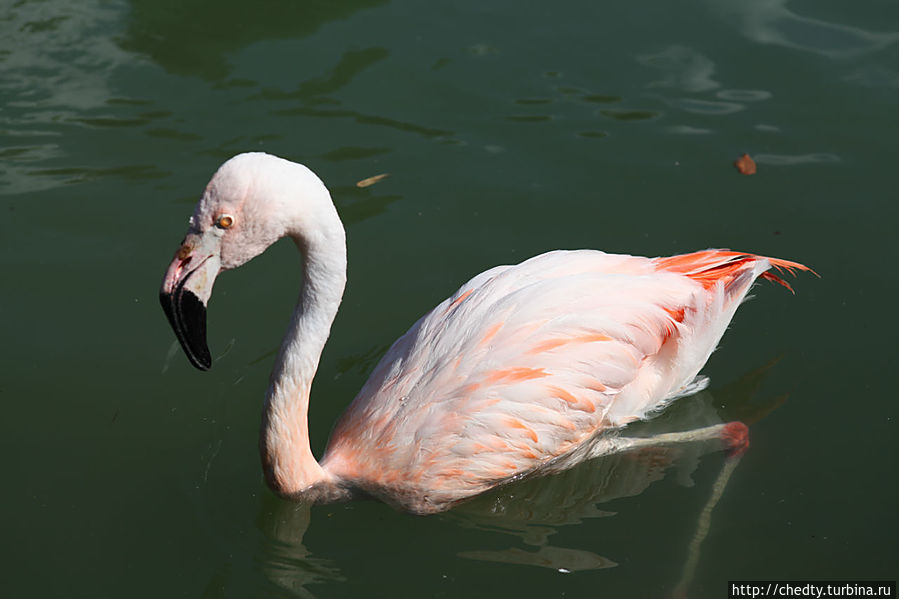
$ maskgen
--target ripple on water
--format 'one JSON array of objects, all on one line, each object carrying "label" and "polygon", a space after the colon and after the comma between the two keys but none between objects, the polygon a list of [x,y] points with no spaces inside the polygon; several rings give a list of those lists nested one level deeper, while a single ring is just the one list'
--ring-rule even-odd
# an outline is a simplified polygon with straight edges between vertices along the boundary
[{"label": "ripple on water", "polygon": [[708,115],[726,115],[735,113],[745,109],[744,105],[736,102],[724,102],[695,99],[691,98],[668,99],[668,103],[686,112]]},{"label": "ripple on water", "polygon": [[843,79],[848,82],[854,84],[872,88],[899,89],[899,73],[892,69],[878,65],[868,65],[860,68],[846,76]]},{"label": "ripple on water", "polygon": [[662,71],[665,76],[650,83],[649,87],[661,87],[672,88],[692,93],[703,92],[719,88],[720,84],[714,79],[715,65],[713,61],[703,54],[686,46],[672,45],[657,53],[638,55],[636,59],[642,65]]},{"label": "ripple on water", "polygon": [[[136,63],[138,59],[120,49],[110,31],[116,30],[127,14],[126,2],[118,0],[87,0],[77,3],[49,0],[45,2],[19,2],[3,9],[4,35],[0,37],[0,52],[4,67],[0,75],[0,95],[4,108],[0,115],[0,125],[5,139],[16,138],[12,154],[6,157],[7,164],[0,174],[0,186],[4,193],[19,193],[52,188],[79,175],[54,173],[52,169],[39,169],[38,165],[59,162],[66,159],[66,148],[70,143],[66,125],[87,125],[79,121],[86,112],[101,110],[116,101],[109,82],[110,74],[123,65]],[[146,121],[138,117],[133,124],[142,124]]]},{"label": "ripple on water", "polygon": [[343,161],[367,159],[372,157],[389,153],[393,151],[390,147],[340,147],[327,152],[321,156],[325,160],[339,162]]},{"label": "ripple on water", "polygon": [[601,94],[595,94],[591,93],[583,95],[580,99],[585,102],[602,104],[613,103],[617,103],[622,101],[621,97],[613,95]]},{"label": "ripple on water", "polygon": [[347,224],[353,224],[383,214],[391,204],[403,198],[401,194],[380,192],[373,186],[361,188],[355,185],[345,186],[332,186],[332,195],[341,215],[341,220]]},{"label": "ripple on water", "polygon": [[542,105],[549,104],[553,102],[553,98],[522,98],[520,99],[516,99],[515,102],[516,104],[525,105]]},{"label": "ripple on water", "polygon": [[769,0],[749,2],[742,0],[721,0],[718,4],[725,12],[728,19],[735,19],[738,27],[743,35],[757,43],[779,45],[794,49],[816,53],[833,58],[842,58],[864,54],[883,49],[899,41],[899,31],[873,32],[857,27],[806,17],[786,8],[787,0]]},{"label": "ripple on water", "polygon": [[712,129],[701,128],[684,125],[677,125],[666,128],[668,132],[676,134],[689,135],[704,135],[713,133]]},{"label": "ripple on water", "polygon": [[[108,73],[116,67],[136,60],[129,54],[121,50],[108,33],[125,13],[123,3],[114,1],[86,0],[76,5],[66,2],[16,3],[13,7],[4,10],[4,35],[0,37],[0,52],[4,57],[4,69],[0,81],[0,92],[4,95],[6,105],[23,100],[23,108],[30,106],[37,109],[64,108],[72,111],[101,107],[111,95],[108,83]],[[79,60],[72,60],[73,47],[81,54]],[[15,111],[13,115],[5,114],[3,119],[21,118]]]},{"label": "ripple on water", "polygon": [[548,568],[563,573],[603,569],[617,567],[617,563],[607,558],[589,551],[548,545],[544,545],[534,551],[513,547],[508,549],[496,551],[492,550],[478,550],[462,551],[458,555],[463,558],[481,561]]},{"label": "ripple on water", "polygon": [[325,109],[302,106],[301,107],[273,110],[272,114],[280,116],[304,116],[328,118],[350,118],[361,124],[388,127],[400,131],[417,134],[429,138],[435,138],[451,136],[453,132],[424,126],[391,118],[378,116],[345,109]]},{"label": "ripple on water", "polygon": [[202,136],[195,134],[168,128],[156,128],[152,129],[149,129],[144,132],[147,136],[177,141],[183,141],[188,142],[199,141],[203,140]]},{"label": "ripple on water", "polygon": [[519,122],[526,123],[536,123],[545,122],[553,120],[553,117],[549,115],[506,115],[504,118],[509,121]]},{"label": "ripple on water", "polygon": [[[58,146],[54,144],[46,144],[44,145],[33,145],[11,146],[0,149],[0,159],[14,159],[19,162],[37,161],[44,160],[55,155],[54,149]],[[7,132],[0,132],[0,135],[5,135]]]},{"label": "ripple on water", "polygon": [[716,95],[719,99],[741,102],[755,102],[767,100],[772,97],[772,93],[764,90],[727,89],[718,91]]},{"label": "ripple on water", "polygon": [[605,109],[600,111],[601,115],[620,121],[628,122],[631,121],[639,121],[653,119],[661,116],[662,113],[654,111],[644,110],[612,109]]},{"label": "ripple on water", "polygon": [[758,154],[753,156],[756,163],[776,166],[789,166],[802,164],[831,163],[840,162],[840,158],[836,154],[830,153],[810,153],[806,154],[790,155],[766,154]]},{"label": "ripple on water", "polygon": [[70,184],[81,183],[101,178],[116,177],[131,180],[163,179],[172,173],[160,169],[155,165],[126,165],[117,167],[101,168],[69,167],[59,168],[36,169],[26,172],[27,176],[36,177],[51,177],[64,184]]},{"label": "ripple on water", "polygon": [[569,86],[559,86],[555,88],[557,92],[565,96],[571,96],[575,95],[584,96],[590,93],[588,91],[577,87]]},{"label": "ripple on water", "polygon": [[69,119],[70,122],[77,123],[97,128],[116,128],[142,126],[150,123],[152,118],[138,116],[132,117],[106,116],[98,117],[82,117]]}]

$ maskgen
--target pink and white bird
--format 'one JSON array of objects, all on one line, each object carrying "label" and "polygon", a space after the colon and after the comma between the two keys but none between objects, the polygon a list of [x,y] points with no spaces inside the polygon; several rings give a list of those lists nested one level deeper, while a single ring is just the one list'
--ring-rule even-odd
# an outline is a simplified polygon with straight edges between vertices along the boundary
[{"label": "pink and white bird", "polygon": [[674,398],[698,389],[701,379],[697,377],[754,281],[760,277],[786,284],[768,269],[810,270],[799,263],[724,250],[708,250],[674,257],[648,258],[586,250],[548,252],[512,266],[498,266],[476,276],[422,318],[392,345],[335,427],[320,464],[310,450],[307,416],[311,385],[347,280],[345,232],[325,184],[307,167],[263,153],[245,153],[226,161],[211,179],[190,220],[188,232],[165,275],[159,299],[191,364],[204,371],[212,365],[205,337],[207,304],[217,274],[248,262],[284,235],[293,238],[303,256],[303,282],[298,304],[279,351],[265,401],[260,447],[266,481],[278,495],[305,501],[331,501],[363,492],[415,513],[433,513],[523,475],[561,470],[600,453],[597,447],[631,422],[645,418]]}]

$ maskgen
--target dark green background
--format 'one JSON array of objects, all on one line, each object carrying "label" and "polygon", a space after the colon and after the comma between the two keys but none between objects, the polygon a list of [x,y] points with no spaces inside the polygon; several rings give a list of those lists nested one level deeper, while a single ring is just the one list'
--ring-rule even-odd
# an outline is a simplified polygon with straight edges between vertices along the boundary
[{"label": "dark green background", "polygon": [[[899,5],[894,1],[784,0],[480,2],[368,2],[47,0],[7,2],[0,11],[0,232],[2,336],[0,389],[3,490],[0,592],[9,597],[288,597],[661,597],[670,595],[682,573],[698,518],[726,461],[721,453],[653,454],[586,465],[566,475],[505,489],[444,515],[418,519],[371,501],[301,509],[273,498],[262,482],[256,447],[260,408],[271,363],[299,285],[299,263],[288,241],[218,282],[208,318],[215,366],[208,375],[193,371],[179,351],[156,300],[159,283],[198,196],[217,165],[236,152],[259,149],[306,163],[328,183],[348,230],[349,285],[316,379],[310,416],[313,449],[320,454],[332,425],[383,350],[417,318],[476,272],[554,248],[589,247],[648,256],[725,247],[803,261],[823,275],[795,280],[796,296],[765,283],[742,309],[707,367],[710,391],[676,405],[648,428],[671,431],[736,418],[751,422],[752,447],[737,467],[715,511],[688,595],[721,598],[732,579],[893,579],[897,578],[896,355],[897,95],[899,91]],[[730,163],[746,151],[759,161],[758,175],[741,177]],[[390,177],[364,190],[354,182],[385,171]]]}]

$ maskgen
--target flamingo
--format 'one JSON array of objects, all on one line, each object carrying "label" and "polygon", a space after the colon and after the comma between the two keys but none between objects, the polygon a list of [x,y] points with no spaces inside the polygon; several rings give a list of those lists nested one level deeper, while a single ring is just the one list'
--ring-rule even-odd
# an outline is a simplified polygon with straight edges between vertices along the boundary
[{"label": "flamingo", "polygon": [[[523,476],[559,471],[620,445],[619,431],[629,423],[649,417],[677,397],[697,391],[708,381],[698,375],[754,281],[760,277],[790,286],[768,269],[810,271],[797,262],[725,250],[711,250],[660,258],[607,254],[597,250],[550,251],[515,265],[498,266],[477,275],[423,317],[391,346],[334,428],[320,463],[311,452],[307,416],[312,382],[346,283],[345,231],[326,186],[308,167],[265,153],[242,153],[228,160],[214,174],[190,218],[188,231],[164,277],[160,293],[161,304],[190,363],[202,371],[213,364],[206,340],[206,308],[217,274],[247,263],[283,236],[292,237],[303,257],[303,280],[298,302],[276,358],[264,404],[259,446],[266,483],[281,497],[312,503],[347,499],[361,492],[417,514],[444,511],[461,501]],[[745,426],[735,422],[714,432],[737,445],[745,438]]]}]

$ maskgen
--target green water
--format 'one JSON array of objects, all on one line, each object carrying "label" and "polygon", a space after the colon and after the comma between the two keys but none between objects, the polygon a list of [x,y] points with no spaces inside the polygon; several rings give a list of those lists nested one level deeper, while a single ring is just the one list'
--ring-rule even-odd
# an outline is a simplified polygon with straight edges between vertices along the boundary
[{"label": "green water", "polygon": [[[899,80],[899,4],[882,0],[624,2],[298,2],[49,0],[6,2],[0,11],[0,236],[2,332],[2,595],[9,597],[666,597],[684,583],[690,597],[724,597],[730,579],[894,579],[899,571],[895,374],[896,145]],[[348,230],[349,286],[315,383],[310,418],[313,449],[320,454],[332,424],[364,381],[378,355],[417,318],[476,272],[551,249],[589,247],[649,256],[724,246],[802,261],[823,275],[795,280],[796,295],[760,284],[704,370],[713,382],[707,392],[677,403],[643,434],[739,419],[751,425],[751,447],[730,475],[696,553],[699,518],[729,466],[723,454],[701,446],[615,458],[491,494],[441,516],[413,518],[374,501],[301,508],[274,498],[263,484],[256,447],[261,401],[271,364],[300,283],[299,262],[287,242],[218,282],[208,318],[214,370],[199,374],[183,358],[156,300],[158,285],[207,179],[224,158],[245,150],[264,150],[307,164],[328,183]],[[730,163],[745,151],[757,158],[759,174],[741,177]],[[363,190],[353,183],[381,172],[391,176]]]}]

